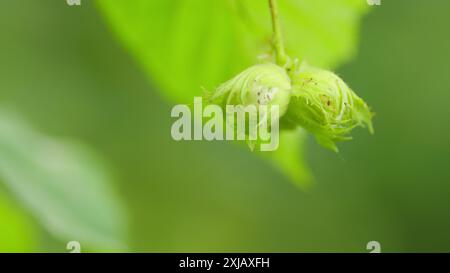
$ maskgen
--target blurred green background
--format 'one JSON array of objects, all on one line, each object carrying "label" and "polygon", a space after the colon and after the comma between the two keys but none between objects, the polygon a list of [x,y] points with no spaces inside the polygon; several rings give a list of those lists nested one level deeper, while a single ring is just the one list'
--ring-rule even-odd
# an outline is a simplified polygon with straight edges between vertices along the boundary
[{"label": "blurred green background", "polygon": [[[0,104],[17,113],[42,132],[55,137],[69,137],[83,142],[108,162],[115,187],[128,213],[127,251],[162,252],[367,252],[366,243],[373,240],[379,241],[384,252],[450,252],[450,106],[449,47],[450,1],[406,0],[382,1],[382,5],[371,10],[362,21],[358,52],[352,60],[339,67],[337,71],[376,111],[374,137],[359,129],[355,134],[355,140],[341,145],[339,155],[319,147],[311,137],[307,140],[306,157],[317,184],[309,191],[302,191],[264,160],[235,145],[217,142],[174,142],[170,135],[172,104],[161,97],[135,60],[116,38],[92,1],[84,1],[81,7],[69,7],[64,1],[42,0],[16,0],[0,2]],[[24,251],[65,252],[66,241],[51,234],[14,196],[9,188],[0,185],[0,251]]]}]

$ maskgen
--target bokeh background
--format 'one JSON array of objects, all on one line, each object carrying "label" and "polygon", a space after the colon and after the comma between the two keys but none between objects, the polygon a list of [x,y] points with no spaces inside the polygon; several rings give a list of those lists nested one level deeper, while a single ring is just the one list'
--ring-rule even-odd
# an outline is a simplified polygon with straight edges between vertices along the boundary
[{"label": "bokeh background", "polygon": [[[307,140],[306,159],[316,182],[310,190],[302,191],[264,160],[235,145],[225,143],[175,142],[170,136],[172,103],[162,98],[136,61],[116,38],[93,2],[84,1],[82,8],[68,7],[63,1],[1,0],[0,7],[0,104],[17,113],[38,130],[50,136],[77,139],[99,154],[109,164],[113,182],[110,186],[116,189],[127,213],[127,238],[128,252],[367,252],[366,243],[373,240],[379,241],[384,252],[450,252],[450,80],[449,74],[450,53],[449,17],[450,1],[407,0],[383,1],[381,6],[372,8],[362,21],[357,55],[350,61],[339,67],[337,71],[376,111],[375,126],[376,134],[371,136],[362,130],[356,132],[354,141],[340,145],[341,153],[335,154],[319,147],[311,137]],[[66,240],[51,233],[15,196],[8,187],[0,186],[0,251],[66,252]]]}]

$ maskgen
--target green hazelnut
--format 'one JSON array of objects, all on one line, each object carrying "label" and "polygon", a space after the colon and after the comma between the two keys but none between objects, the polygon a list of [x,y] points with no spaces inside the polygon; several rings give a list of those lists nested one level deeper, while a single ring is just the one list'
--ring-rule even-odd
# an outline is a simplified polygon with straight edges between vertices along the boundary
[{"label": "green hazelnut", "polygon": [[275,105],[279,106],[279,110],[280,118],[286,111],[289,103],[291,84],[289,76],[283,68],[271,63],[265,63],[252,66],[241,73],[232,79],[218,87],[209,98],[210,103],[220,104],[223,107],[227,105],[239,105],[246,106],[253,105],[257,107],[261,105],[265,105],[269,106]]},{"label": "green hazelnut", "polygon": [[322,69],[316,68],[304,64],[291,75],[292,85],[291,99],[288,111],[282,121],[286,124],[294,124],[299,125],[315,135],[316,139],[321,145],[337,152],[336,142],[351,140],[350,132],[356,127],[368,127],[369,131],[373,133],[372,119],[373,115],[366,103],[352,91],[344,81],[334,73]]}]

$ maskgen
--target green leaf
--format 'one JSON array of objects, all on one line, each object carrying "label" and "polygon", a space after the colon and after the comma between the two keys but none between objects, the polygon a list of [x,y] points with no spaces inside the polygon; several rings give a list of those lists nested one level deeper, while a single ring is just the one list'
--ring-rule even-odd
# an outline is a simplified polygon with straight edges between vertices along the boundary
[{"label": "green leaf", "polygon": [[280,140],[279,147],[276,151],[268,153],[260,153],[264,156],[267,156],[270,161],[283,172],[293,181],[295,185],[304,190],[308,190],[313,184],[313,178],[309,170],[306,166],[307,165],[304,161],[303,157],[299,156],[304,153],[304,145],[302,145],[306,137],[306,131],[300,128],[294,130],[284,131],[280,134]]},{"label": "green leaf", "polygon": [[[271,28],[268,0],[137,0],[132,1],[118,0],[98,0],[99,6],[121,40],[144,67],[152,81],[157,85],[164,96],[177,103],[192,103],[193,97],[203,95],[203,88],[211,90],[258,61],[258,55],[270,53]],[[349,59],[355,52],[359,22],[367,7],[366,1],[358,0],[279,0],[288,54],[306,60],[313,65],[331,68]],[[288,158],[300,158],[299,152],[293,148],[284,152]],[[290,173],[290,177],[301,177]]]},{"label": "green leaf", "polygon": [[20,208],[16,207],[14,203],[1,192],[0,193],[0,252],[34,252],[37,244],[36,239],[36,235],[33,230],[33,226],[29,218],[22,212]]},{"label": "green leaf", "polygon": [[[367,11],[369,6],[365,0],[278,0],[280,8],[280,19],[282,22],[285,40],[288,54],[292,57],[304,60],[319,67],[326,68],[333,68],[352,57],[356,50],[358,42],[358,31],[362,15]],[[271,33],[271,22],[269,19],[269,13],[266,0],[244,0],[240,2],[247,14],[247,21],[252,22],[253,29],[252,33],[261,33],[261,37],[270,37]]]},{"label": "green leaf", "polygon": [[36,131],[24,122],[8,112],[0,110],[0,180],[4,182],[9,189],[49,232],[61,240],[70,241],[79,241],[82,246],[97,250],[123,250],[125,246],[125,224],[124,213],[119,201],[112,189],[111,180],[108,170],[103,163],[95,154],[82,144],[50,138]]}]

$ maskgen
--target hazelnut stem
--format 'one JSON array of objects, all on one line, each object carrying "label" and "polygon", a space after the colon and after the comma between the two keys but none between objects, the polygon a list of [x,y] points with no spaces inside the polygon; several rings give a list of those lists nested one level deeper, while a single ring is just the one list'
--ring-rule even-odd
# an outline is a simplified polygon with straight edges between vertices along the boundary
[{"label": "hazelnut stem", "polygon": [[277,0],[269,0],[269,5],[271,13],[273,30],[273,45],[275,50],[276,58],[276,63],[281,66],[285,66],[288,62],[288,57],[285,51],[284,43],[279,16]]}]

